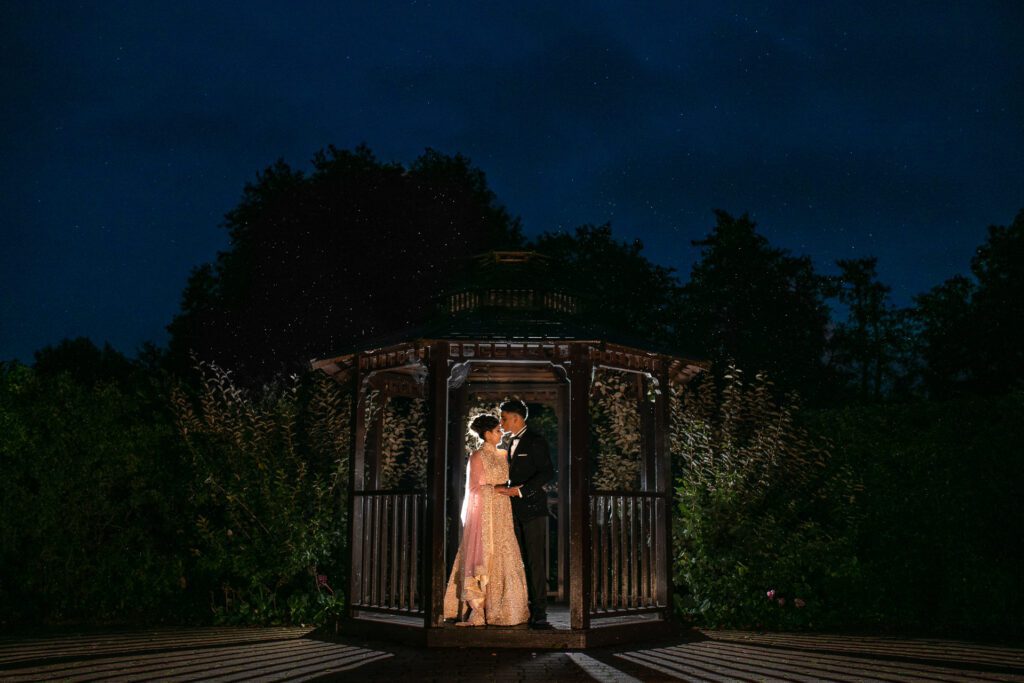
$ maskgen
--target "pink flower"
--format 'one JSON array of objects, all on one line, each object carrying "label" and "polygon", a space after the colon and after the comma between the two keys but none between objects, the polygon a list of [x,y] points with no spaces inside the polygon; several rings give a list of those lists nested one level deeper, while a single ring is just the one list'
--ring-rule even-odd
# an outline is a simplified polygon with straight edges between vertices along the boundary
[{"label": "pink flower", "polygon": [[317,576],[317,586],[327,586],[328,576],[321,574]]},{"label": "pink flower", "polygon": [[784,606],[786,602],[785,598],[781,597],[777,599],[779,606]]},{"label": "pink flower", "polygon": [[797,608],[801,608],[805,606],[806,604],[804,600],[800,598],[795,598],[794,600],[794,604]]},{"label": "pink flower", "polygon": [[768,590],[766,595],[769,600],[774,599],[775,595],[775,589],[770,589],[772,590]]}]

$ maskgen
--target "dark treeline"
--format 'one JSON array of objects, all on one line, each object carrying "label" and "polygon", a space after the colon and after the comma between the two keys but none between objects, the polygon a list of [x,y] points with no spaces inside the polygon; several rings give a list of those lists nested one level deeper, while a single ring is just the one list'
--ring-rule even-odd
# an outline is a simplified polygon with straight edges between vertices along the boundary
[{"label": "dark treeline", "polygon": [[429,317],[438,294],[459,277],[469,256],[496,249],[532,249],[551,256],[555,281],[582,293],[597,324],[626,329],[637,337],[711,359],[718,368],[731,361],[747,372],[767,371],[781,391],[797,391],[807,404],[822,406],[907,398],[933,398],[1004,392],[1024,382],[1022,287],[1024,282],[1024,212],[1005,227],[993,226],[971,263],[971,275],[957,275],[916,298],[912,307],[898,310],[890,299],[890,286],[878,280],[875,258],[838,261],[836,276],[821,275],[808,258],[771,245],[747,216],[718,211],[707,235],[693,244],[702,255],[688,275],[649,262],[639,241],[618,241],[609,225],[580,227],[573,233],[546,233],[527,241],[516,218],[497,202],[482,173],[461,156],[450,157],[429,150],[408,167],[378,161],[366,146],[350,151],[331,148],[316,155],[309,175],[278,162],[246,187],[241,201],[224,219],[232,245],[213,262],[194,270],[183,295],[180,312],[170,324],[169,358],[175,369],[190,367],[192,353],[231,368],[246,378],[263,379],[299,369],[312,357],[325,357],[412,328]]},{"label": "dark treeline", "polygon": [[[729,366],[748,378],[764,372],[776,400],[805,406],[795,417],[812,438],[829,444],[833,462],[855,491],[830,537],[840,536],[851,595],[830,597],[834,618],[818,616],[817,625],[989,634],[1019,631],[1021,551],[1010,532],[1024,523],[1021,504],[1024,349],[1024,210],[1005,226],[992,226],[965,273],[937,285],[906,308],[896,308],[872,258],[838,261],[836,276],[821,275],[809,259],[770,244],[747,216],[718,211],[706,235],[693,243],[701,256],[688,275],[651,263],[637,241],[621,240],[607,224],[525,239],[518,220],[497,202],[482,172],[464,158],[428,151],[408,166],[381,162],[365,147],[320,152],[308,174],[279,162],[259,175],[224,219],[231,246],[189,277],[166,350],[147,347],[132,359],[86,340],[68,340],[37,352],[34,365],[0,365],[0,607],[4,623],[79,621],[296,621],[317,619],[338,606],[331,587],[340,571],[339,469],[337,399],[304,370],[309,359],[337,354],[415,327],[430,318],[437,295],[464,276],[467,257],[494,249],[532,249],[550,257],[554,283],[584,294],[585,314],[596,324],[710,361],[721,386]],[[747,611],[694,608],[683,585],[679,596],[688,613],[720,623],[756,625]],[[247,494],[260,502],[257,510],[237,507]],[[294,520],[308,520],[301,534],[293,531]]]}]

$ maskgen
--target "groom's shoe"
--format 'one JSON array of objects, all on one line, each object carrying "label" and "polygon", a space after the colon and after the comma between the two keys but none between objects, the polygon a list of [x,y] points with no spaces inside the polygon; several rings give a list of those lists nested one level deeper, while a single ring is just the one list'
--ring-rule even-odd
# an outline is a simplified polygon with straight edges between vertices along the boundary
[{"label": "groom's shoe", "polygon": [[554,630],[553,625],[545,619],[542,619],[531,622],[530,628],[536,630]]}]

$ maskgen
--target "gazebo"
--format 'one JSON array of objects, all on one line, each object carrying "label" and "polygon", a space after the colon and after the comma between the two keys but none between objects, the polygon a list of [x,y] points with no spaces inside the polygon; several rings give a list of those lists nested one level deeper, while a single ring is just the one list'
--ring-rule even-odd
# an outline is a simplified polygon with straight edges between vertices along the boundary
[{"label": "gazebo", "polygon": [[[437,317],[418,331],[353,353],[312,361],[312,366],[354,390],[349,492],[350,604],[338,630],[431,646],[577,648],[652,637],[666,632],[671,623],[670,454],[668,449],[669,387],[684,385],[705,367],[703,362],[652,349],[620,335],[601,333],[585,322],[579,295],[564,287],[543,286],[546,258],[531,252],[493,252],[477,257],[474,276],[445,295]],[[460,534],[459,514],[468,452],[467,425],[473,414],[490,410],[511,396],[528,403],[533,421],[548,433],[557,478],[549,488],[549,617],[555,629],[538,632],[521,627],[457,628],[443,619],[443,597]]]}]

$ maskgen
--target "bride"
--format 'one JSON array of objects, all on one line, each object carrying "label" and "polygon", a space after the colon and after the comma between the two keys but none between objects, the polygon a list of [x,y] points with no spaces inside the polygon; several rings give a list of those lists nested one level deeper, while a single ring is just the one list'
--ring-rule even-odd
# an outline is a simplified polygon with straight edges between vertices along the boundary
[{"label": "bride", "polygon": [[[471,454],[467,471],[466,489],[462,510],[463,533],[444,599],[444,615],[445,619],[460,618],[458,626],[511,625],[527,623],[529,615],[526,579],[519,547],[514,532],[510,497],[494,492],[494,485],[506,484],[509,470],[506,451],[497,448],[502,436],[498,418],[485,413],[476,417],[469,426],[483,441],[481,448]],[[466,620],[466,609],[471,609]]]}]

